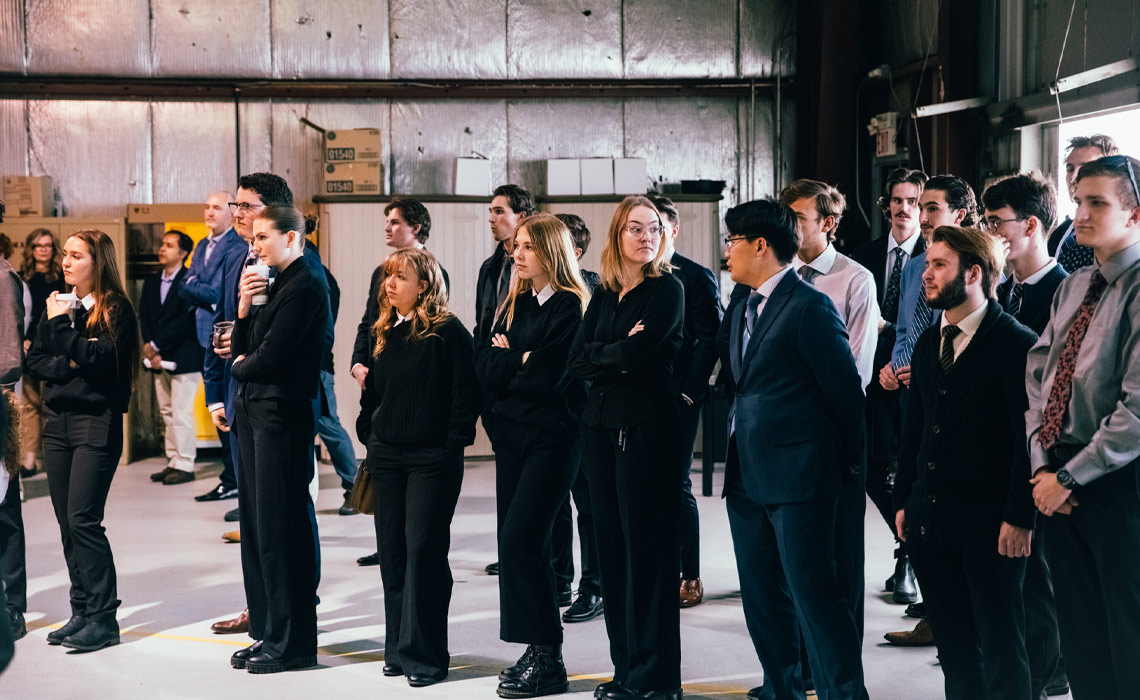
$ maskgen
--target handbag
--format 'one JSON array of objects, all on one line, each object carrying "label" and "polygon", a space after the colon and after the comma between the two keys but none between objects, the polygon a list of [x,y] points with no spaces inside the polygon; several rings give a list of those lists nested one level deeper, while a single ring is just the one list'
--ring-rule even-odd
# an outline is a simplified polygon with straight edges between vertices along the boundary
[{"label": "handbag", "polygon": [[349,505],[359,513],[364,514],[372,514],[374,510],[373,484],[366,460],[360,464],[348,501]]}]

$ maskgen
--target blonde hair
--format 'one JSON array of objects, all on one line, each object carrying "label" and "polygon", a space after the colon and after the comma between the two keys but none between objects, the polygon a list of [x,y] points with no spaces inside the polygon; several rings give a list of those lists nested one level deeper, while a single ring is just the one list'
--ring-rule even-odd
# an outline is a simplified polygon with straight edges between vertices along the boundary
[{"label": "blonde hair", "polygon": [[379,315],[373,328],[376,340],[372,355],[377,358],[385,348],[388,336],[396,317],[396,311],[385,293],[383,281],[390,275],[397,273],[406,266],[415,274],[418,280],[426,283],[427,287],[417,299],[409,320],[409,338],[414,341],[420,341],[434,335],[438,325],[454,316],[447,308],[447,293],[444,287],[442,269],[432,254],[422,249],[411,248],[393,251],[383,263],[383,276],[378,289]]},{"label": "blonde hair", "polygon": [[[537,213],[520,222],[516,228],[516,234],[525,229],[530,238],[535,256],[543,268],[549,275],[551,288],[555,291],[568,291],[578,296],[583,314],[591,296],[581,275],[569,229],[559,218],[547,213]],[[509,330],[513,321],[516,300],[520,295],[533,290],[533,282],[514,274],[508,293],[502,305],[496,312],[496,319],[505,315],[505,328]]]},{"label": "blonde hair", "polygon": [[[622,263],[621,241],[622,235],[632,209],[639,207],[646,207],[655,214],[659,226],[661,223],[661,215],[652,202],[644,196],[629,196],[622,200],[615,212],[609,227],[604,248],[601,254],[601,284],[609,291],[621,292],[631,280],[626,280]],[[667,247],[660,240],[655,258],[642,267],[643,278],[659,277],[672,269],[668,260],[664,259]]]}]

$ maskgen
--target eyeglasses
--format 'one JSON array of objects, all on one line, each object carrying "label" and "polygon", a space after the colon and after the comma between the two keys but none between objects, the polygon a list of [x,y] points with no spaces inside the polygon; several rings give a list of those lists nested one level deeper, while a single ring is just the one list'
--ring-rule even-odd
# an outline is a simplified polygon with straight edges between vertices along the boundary
[{"label": "eyeglasses", "polygon": [[261,204],[255,204],[247,202],[229,202],[228,204],[231,210],[235,213],[239,212],[243,214],[248,214],[253,211],[265,208],[265,205]]},{"label": "eyeglasses", "polygon": [[34,244],[31,248],[38,249],[50,249],[54,247],[50,242],[46,244]]},{"label": "eyeglasses", "polygon": [[646,227],[640,224],[630,223],[623,227],[624,232],[634,237],[641,237],[647,233],[652,238],[657,238],[661,236],[664,230],[662,226],[655,224],[650,225]]},{"label": "eyeglasses", "polygon": [[723,238],[722,240],[725,247],[730,247],[735,242],[741,240],[747,240],[747,236],[740,235],[734,236],[730,235]]},{"label": "eyeglasses", "polygon": [[1127,171],[1132,190],[1138,206],[1140,206],[1140,189],[1138,187],[1136,178],[1130,157],[1122,155],[1104,157],[1102,160],[1108,165],[1115,168],[1120,168],[1123,164]]},{"label": "eyeglasses", "polygon": [[988,232],[993,233],[997,231],[1003,224],[1016,221],[1023,221],[1025,217],[1014,217],[1016,218],[1004,219],[999,219],[995,218],[983,219],[980,224],[982,229]]}]

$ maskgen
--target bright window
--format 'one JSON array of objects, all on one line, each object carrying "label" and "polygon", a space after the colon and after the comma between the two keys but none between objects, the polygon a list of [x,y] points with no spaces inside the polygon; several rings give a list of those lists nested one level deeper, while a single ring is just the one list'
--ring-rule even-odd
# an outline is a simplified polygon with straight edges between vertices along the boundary
[{"label": "bright window", "polygon": [[1075,212],[1075,206],[1068,195],[1064,177],[1065,171],[1064,161],[1069,140],[1074,137],[1102,133],[1111,136],[1116,142],[1122,154],[1140,158],[1140,131],[1137,127],[1140,119],[1140,107],[1131,107],[1120,111],[1066,121],[1059,126],[1058,133],[1059,138],[1057,174],[1058,172],[1058,222],[1062,221],[1067,216],[1072,216]]}]

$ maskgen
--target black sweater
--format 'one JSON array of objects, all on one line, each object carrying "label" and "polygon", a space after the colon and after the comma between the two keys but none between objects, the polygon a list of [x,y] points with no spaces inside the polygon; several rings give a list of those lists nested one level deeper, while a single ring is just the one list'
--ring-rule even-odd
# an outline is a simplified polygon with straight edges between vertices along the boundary
[{"label": "black sweater", "polygon": [[[482,386],[496,398],[492,409],[495,414],[547,431],[571,435],[578,435],[585,393],[582,382],[567,375],[567,363],[571,343],[578,331],[582,318],[581,303],[575,294],[565,291],[557,291],[540,306],[534,294],[528,291],[516,300],[514,317],[510,330],[505,330],[505,314],[496,323],[475,354],[475,364]],[[492,346],[491,337],[501,333],[507,336],[511,348],[503,349]],[[524,365],[521,358],[527,350],[531,353]]]},{"label": "black sweater", "polygon": [[410,322],[402,323],[390,329],[384,349],[378,357],[372,358],[361,400],[361,412],[357,424],[358,437],[366,444],[376,441],[399,445],[421,447],[446,447],[457,451],[474,442],[475,422],[482,404],[482,398],[472,359],[472,337],[457,318],[452,316],[433,329],[433,334],[419,341],[409,338]]},{"label": "black sweater", "polygon": [[32,302],[31,309],[31,320],[28,328],[25,333],[25,338],[35,338],[38,323],[46,309],[46,301],[52,291],[65,292],[65,283],[61,272],[54,281],[48,281],[43,272],[35,272],[31,277],[25,281],[29,289]]},{"label": "black sweater", "polygon": [[120,298],[111,302],[110,312],[114,333],[101,322],[96,324],[89,338],[86,328],[88,311],[81,306],[76,310],[74,328],[68,315],[62,314],[50,319],[44,314],[37,327],[37,333],[26,359],[27,370],[35,377],[45,382],[44,403],[55,412],[71,411],[94,414],[110,409],[123,413],[127,412],[131,393],[131,352],[119,352],[139,343],[138,323],[133,309],[126,299]]},{"label": "black sweater", "polygon": [[[666,274],[659,277],[645,279],[619,302],[618,293],[600,287],[588,307],[570,352],[568,371],[572,375],[590,382],[583,418],[585,424],[594,428],[617,429],[657,420],[675,412],[677,400],[670,389],[673,361],[682,340],[684,293],[680,282],[672,275]],[[639,321],[645,329],[632,336],[628,333]]]},{"label": "black sweater", "polygon": [[[376,338],[373,328],[379,316],[379,296],[384,278],[384,262],[374,269],[371,277],[365,311],[358,326],[353,348],[351,363],[352,367],[358,364],[369,366],[372,349],[375,345]],[[450,293],[450,284],[448,272],[440,265],[446,293]]]},{"label": "black sweater", "polygon": [[[1049,321],[1053,298],[1057,289],[1068,273],[1060,265],[1056,265],[1037,282],[1023,287],[1023,294],[1018,313],[1016,317],[1018,321],[1040,335]],[[997,287],[997,299],[1004,309],[1007,305],[1009,295],[1014,283],[1012,275],[1008,279]]]},{"label": "black sweater", "polygon": [[310,265],[299,259],[278,274],[268,293],[268,301],[254,315],[236,319],[233,334],[233,356],[245,355],[244,359],[232,363],[232,376],[242,383],[240,391],[247,398],[281,398],[310,400],[316,397],[320,381],[320,370],[329,311],[327,286]]},{"label": "black sweater", "polygon": [[1027,352],[1037,339],[1033,332],[1005,313],[992,299],[979,329],[945,376],[940,366],[941,330],[937,323],[921,335],[914,348],[910,392],[894,494],[894,509],[905,509],[907,536],[931,537],[934,533],[942,544],[952,544],[975,537],[997,538],[1001,522],[1028,529],[1034,528],[1036,510],[1031,493],[1029,457],[1025,437],[1026,392],[1024,379]]}]

